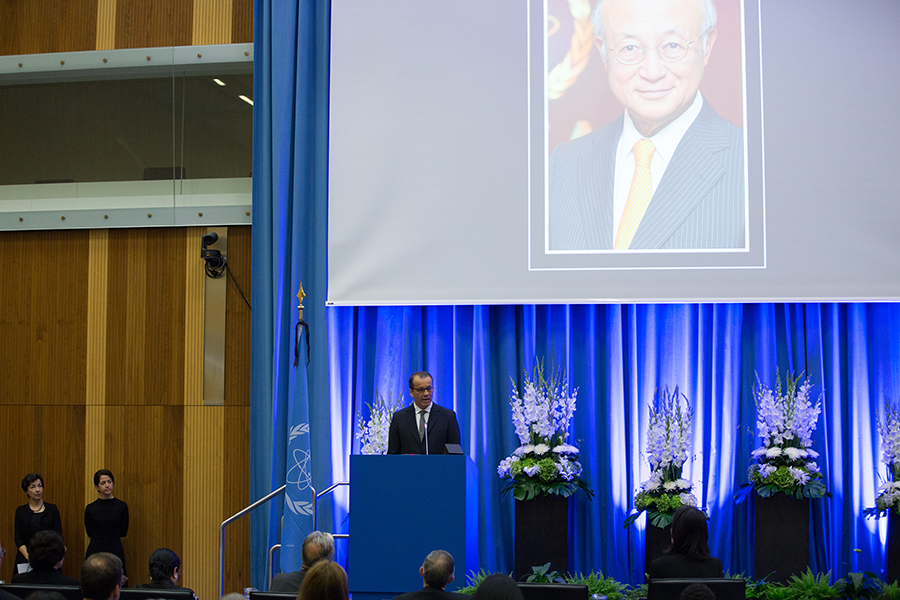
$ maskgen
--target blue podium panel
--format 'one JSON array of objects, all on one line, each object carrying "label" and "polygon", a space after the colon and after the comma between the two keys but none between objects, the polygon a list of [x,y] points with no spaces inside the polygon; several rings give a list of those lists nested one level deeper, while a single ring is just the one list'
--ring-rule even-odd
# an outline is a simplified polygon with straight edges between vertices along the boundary
[{"label": "blue podium panel", "polygon": [[448,592],[465,586],[465,573],[471,570],[477,571],[478,554],[477,531],[478,516],[477,469],[469,457],[458,455],[351,455],[350,460],[350,504],[348,573],[350,590],[354,595],[354,600],[372,598],[391,598],[397,594],[420,589],[423,583],[418,571],[426,555],[436,549],[446,550],[454,557],[456,580],[447,587]]}]

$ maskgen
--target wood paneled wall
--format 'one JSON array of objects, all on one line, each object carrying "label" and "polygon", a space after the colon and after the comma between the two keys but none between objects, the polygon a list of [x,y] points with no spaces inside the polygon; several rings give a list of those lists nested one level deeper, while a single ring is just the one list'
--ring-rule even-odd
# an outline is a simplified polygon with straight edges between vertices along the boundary
[{"label": "wood paneled wall", "polygon": [[0,2],[0,55],[8,55],[150,47],[216,44],[253,42],[253,0],[28,0],[27,2],[11,1]]},{"label": "wood paneled wall", "polygon": [[[198,254],[202,228],[145,229],[0,233],[0,457],[0,542],[11,551],[0,570],[0,579],[10,580],[13,572],[13,512],[26,501],[19,482],[31,470],[44,475],[46,500],[59,506],[69,555],[62,571],[76,578],[88,542],[83,529],[83,506],[97,497],[91,477],[98,468],[110,468],[116,477],[115,495],[129,503],[131,522],[124,542],[130,583],[147,582],[147,559],[155,547],[170,547],[183,561],[181,584],[194,589],[202,600],[214,600],[218,592],[218,539],[220,522],[249,504],[249,447],[250,311],[229,280],[226,299],[226,357],[225,406],[202,406],[203,266]],[[249,522],[237,522],[226,534],[226,591],[238,591],[249,585]],[[228,263],[246,293],[250,294],[251,230],[245,226],[229,228]]]}]

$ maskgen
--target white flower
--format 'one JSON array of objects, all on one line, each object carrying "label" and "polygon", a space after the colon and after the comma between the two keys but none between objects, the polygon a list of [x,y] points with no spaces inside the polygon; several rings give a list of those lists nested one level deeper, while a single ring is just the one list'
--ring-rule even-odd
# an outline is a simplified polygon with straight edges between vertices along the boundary
[{"label": "white flower", "polygon": [[525,455],[534,451],[534,446],[529,444],[530,445],[523,445],[516,449],[513,453],[521,457]]},{"label": "white flower", "polygon": [[692,483],[688,480],[682,479],[678,479],[675,483],[678,488],[687,490],[691,489],[692,485]]},{"label": "white flower", "polygon": [[543,455],[550,451],[550,447],[546,444],[541,443],[534,445],[533,450],[534,454]]},{"label": "white flower", "polygon": [[659,482],[652,480],[648,480],[641,484],[642,489],[646,491],[652,491],[658,489],[660,486]]},{"label": "white flower", "polygon": [[693,494],[689,493],[680,493],[679,497],[683,505],[696,507],[698,503],[697,499]]},{"label": "white flower", "polygon": [[754,458],[758,458],[766,454],[767,448],[764,446],[760,446],[762,447],[757,448],[751,452],[751,456]]},{"label": "white flower", "polygon": [[819,453],[810,448],[807,448],[807,454],[812,458],[817,458],[819,457]]},{"label": "white flower", "polygon": [[540,466],[538,465],[534,465],[529,467],[524,467],[523,471],[528,475],[532,477],[536,475],[540,470]]},{"label": "white flower", "polygon": [[668,481],[663,484],[664,491],[671,491],[675,490],[678,487],[675,481]]},{"label": "white flower", "polygon": [[801,458],[806,457],[808,453],[806,450],[798,448],[792,447],[784,449],[784,454],[788,456],[791,460],[795,460]]},{"label": "white flower", "polygon": [[576,455],[580,452],[578,448],[572,445],[568,444],[562,444],[553,448],[552,451],[558,454],[567,454]]},{"label": "white flower", "polygon": [[776,446],[777,447],[771,447],[767,449],[765,453],[767,457],[772,458],[776,458],[782,454],[782,449]]},{"label": "white flower", "polygon": [[805,466],[808,472],[813,473],[819,473],[820,469],[816,462],[808,462]]}]

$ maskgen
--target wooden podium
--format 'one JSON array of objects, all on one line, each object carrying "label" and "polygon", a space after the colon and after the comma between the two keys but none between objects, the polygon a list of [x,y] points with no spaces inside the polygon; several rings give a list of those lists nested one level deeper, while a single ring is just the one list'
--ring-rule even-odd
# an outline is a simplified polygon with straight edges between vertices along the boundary
[{"label": "wooden podium", "polygon": [[456,579],[446,589],[452,591],[465,586],[465,574],[478,570],[478,504],[477,469],[470,458],[462,455],[350,455],[350,502],[348,568],[349,588],[355,600],[380,600],[423,588],[423,583],[418,571],[426,555],[433,550],[447,550],[454,558]]}]

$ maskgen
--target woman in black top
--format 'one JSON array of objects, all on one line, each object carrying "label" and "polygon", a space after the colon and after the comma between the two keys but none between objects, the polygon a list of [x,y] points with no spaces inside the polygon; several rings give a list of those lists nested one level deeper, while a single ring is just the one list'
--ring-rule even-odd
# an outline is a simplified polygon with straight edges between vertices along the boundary
[{"label": "woman in black top", "polygon": [[702,511],[690,506],[682,506],[675,511],[671,526],[672,545],[665,551],[666,555],[655,560],[649,565],[648,574],[650,579],[673,578],[720,578],[724,577],[721,561],[709,555],[707,517]]},{"label": "woman in black top", "polygon": [[185,589],[191,592],[196,597],[195,593],[187,588],[182,588],[176,585],[180,575],[179,569],[181,562],[177,554],[173,551],[167,548],[158,548],[151,555],[149,561],[149,571],[151,582],[147,584],[140,584],[133,587],[143,589]]},{"label": "woman in black top", "polygon": [[16,565],[28,562],[28,554],[27,545],[33,535],[39,531],[46,530],[52,530],[62,535],[62,530],[60,514],[56,506],[43,500],[43,480],[40,474],[30,473],[23,478],[21,485],[28,498],[28,503],[16,509],[15,517],[14,540],[18,550],[15,561]]},{"label": "woman in black top", "polygon": [[117,556],[122,562],[123,574],[127,575],[124,551],[121,539],[127,535],[129,523],[129,515],[127,503],[113,496],[114,478],[110,470],[100,469],[94,475],[94,484],[99,495],[98,499],[85,507],[84,520],[86,532],[91,541],[87,549],[85,558],[97,552],[108,552]]}]

